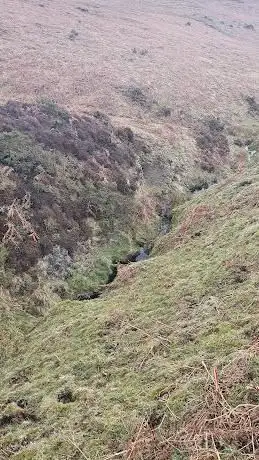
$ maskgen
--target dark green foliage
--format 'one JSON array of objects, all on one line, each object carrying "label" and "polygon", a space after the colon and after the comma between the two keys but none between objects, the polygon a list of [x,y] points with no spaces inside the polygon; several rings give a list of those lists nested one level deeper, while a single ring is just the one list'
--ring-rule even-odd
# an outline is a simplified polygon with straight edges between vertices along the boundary
[{"label": "dark green foliage", "polygon": [[24,179],[32,179],[39,173],[44,172],[50,175],[54,175],[56,163],[58,160],[58,156],[53,152],[45,151],[38,145],[37,145],[27,136],[18,131],[14,131],[6,133],[5,132],[0,134],[0,160],[1,164],[9,166],[18,174],[21,174]]},{"label": "dark green foliage", "polygon": [[190,192],[194,193],[195,191],[199,191],[205,189],[207,189],[209,186],[208,182],[205,178],[201,178],[199,179],[198,179],[194,182],[189,185],[188,187],[190,191]]}]

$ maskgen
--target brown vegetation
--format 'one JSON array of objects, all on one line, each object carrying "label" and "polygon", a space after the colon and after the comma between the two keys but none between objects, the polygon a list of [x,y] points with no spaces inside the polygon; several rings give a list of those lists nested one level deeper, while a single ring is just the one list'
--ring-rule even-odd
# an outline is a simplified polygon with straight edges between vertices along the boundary
[{"label": "brown vegetation", "polygon": [[[180,120],[188,124],[191,120],[210,115],[219,116],[224,119],[238,119],[245,116],[247,111],[246,96],[258,98],[258,89],[255,84],[258,67],[257,55],[259,35],[257,0],[247,0],[243,2],[232,1],[207,0],[176,2],[150,0],[143,2],[134,2],[111,0],[90,1],[86,4],[76,0],[33,1],[4,0],[0,28],[1,33],[2,79],[1,100],[5,102],[14,98],[28,103],[43,96],[53,99],[59,104],[79,113],[101,110],[123,125],[131,124],[146,133],[152,133],[153,123],[160,124],[159,108],[155,105],[150,113],[141,102],[156,100],[159,105],[171,108],[171,121],[177,133]],[[141,104],[132,103],[131,97],[126,97],[122,88],[138,88],[134,93]],[[74,39],[70,39],[72,31]]]},{"label": "brown vegetation", "polygon": [[91,229],[87,219],[91,218],[103,223],[103,231],[113,233],[114,221],[124,220],[129,223],[126,209],[133,208],[133,197],[138,184],[141,170],[137,163],[137,154],[141,152],[142,143],[136,140],[130,131],[117,133],[110,123],[108,118],[98,113],[93,117],[74,118],[50,101],[46,101],[36,105],[23,104],[12,102],[0,108],[0,156],[3,178],[1,198],[2,213],[0,217],[0,238],[10,247],[9,260],[17,270],[23,270],[35,264],[40,257],[50,253],[55,245],[60,245],[73,254],[79,242],[91,238]]},{"label": "brown vegetation", "polygon": [[[254,341],[248,349],[240,351],[238,355],[234,360],[219,371],[215,366],[211,374],[204,362],[203,365],[207,378],[202,401],[188,413],[180,424],[176,421],[174,429],[170,428],[167,433],[165,418],[154,414],[148,419],[144,419],[136,431],[135,435],[128,445],[125,451],[121,453],[121,458],[139,460],[168,460],[169,458],[197,460],[219,460],[225,447],[228,458],[256,458],[259,451],[259,430],[258,426],[259,408],[259,386],[249,385],[252,375],[252,367],[253,360],[258,359],[258,341]],[[238,391],[238,385],[243,385],[247,382],[246,394],[239,395],[243,402],[235,406],[231,403],[230,396],[233,391]],[[226,447],[232,445],[231,449]]]}]

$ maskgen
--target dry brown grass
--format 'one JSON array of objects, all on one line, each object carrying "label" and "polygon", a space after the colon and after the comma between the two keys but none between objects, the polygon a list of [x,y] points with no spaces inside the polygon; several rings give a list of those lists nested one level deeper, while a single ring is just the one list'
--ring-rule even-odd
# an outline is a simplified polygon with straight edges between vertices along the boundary
[{"label": "dry brown grass", "polygon": [[[195,460],[246,459],[257,459],[259,454],[259,431],[258,427],[259,413],[259,404],[250,402],[236,405],[229,404],[228,397],[235,385],[246,382],[249,378],[249,365],[251,360],[259,355],[258,340],[255,340],[247,350],[242,350],[234,360],[222,369],[219,377],[219,371],[215,366],[210,372],[205,363],[202,362],[207,380],[202,401],[199,408],[195,407],[186,416],[184,421],[180,423],[176,419],[175,428],[167,430],[164,417],[152,416],[143,420],[136,429],[135,434],[128,444],[125,450],[116,454],[112,458],[118,457],[128,460],[153,460],[184,459]],[[259,390],[258,386],[247,385],[247,393],[257,395]],[[236,446],[231,449],[227,448],[222,458],[222,450],[229,445]]]},{"label": "dry brown grass", "polygon": [[[163,127],[183,119],[187,122],[194,117],[209,113],[237,119],[246,113],[245,95],[258,96],[258,64],[259,20],[256,0],[249,0],[245,2],[212,0],[160,1],[151,0],[145,1],[111,0],[89,1],[86,6],[82,0],[25,0],[2,0],[1,5],[0,34],[1,38],[1,102],[14,99],[30,101],[44,96],[51,98],[77,112],[90,111],[100,109],[111,115],[118,123],[129,124],[154,133],[159,137],[165,134],[168,139],[172,136],[169,129]],[[149,102],[158,101],[148,110],[135,104],[122,92],[133,86],[142,89]],[[157,118],[156,113],[161,105],[172,108],[171,122]],[[245,29],[245,24],[252,24],[255,30]]]},{"label": "dry brown grass", "polygon": [[10,243],[16,245],[23,239],[23,233],[35,243],[37,242],[39,238],[32,225],[30,221],[30,216],[29,212],[31,205],[31,198],[29,193],[27,193],[22,200],[15,199],[10,205],[3,208],[6,214],[6,231],[3,237],[3,244]]}]

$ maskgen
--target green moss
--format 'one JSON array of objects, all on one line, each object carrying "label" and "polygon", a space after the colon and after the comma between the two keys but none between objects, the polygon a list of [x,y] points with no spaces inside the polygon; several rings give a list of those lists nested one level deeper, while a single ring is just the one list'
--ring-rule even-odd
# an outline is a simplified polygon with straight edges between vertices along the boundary
[{"label": "green moss", "polygon": [[214,354],[216,353],[219,357],[226,354],[226,350],[228,354],[229,354],[240,347],[245,346],[247,341],[245,339],[239,332],[234,325],[230,324],[223,324],[215,326],[212,330],[208,330],[199,340],[199,345],[206,350],[206,352]]},{"label": "green moss", "polygon": [[40,457],[38,457],[37,449],[35,448],[25,448],[23,452],[16,454],[14,454],[13,458],[16,460],[34,460]]},{"label": "green moss", "polygon": [[138,249],[135,242],[131,239],[130,234],[122,233],[123,232],[115,234],[111,239],[110,242],[105,245],[94,246],[83,259],[80,253],[77,262],[76,260],[72,267],[70,276],[67,280],[70,289],[74,294],[86,291],[98,290],[104,286],[107,282],[109,275],[111,275],[118,261],[122,259],[128,254]]}]

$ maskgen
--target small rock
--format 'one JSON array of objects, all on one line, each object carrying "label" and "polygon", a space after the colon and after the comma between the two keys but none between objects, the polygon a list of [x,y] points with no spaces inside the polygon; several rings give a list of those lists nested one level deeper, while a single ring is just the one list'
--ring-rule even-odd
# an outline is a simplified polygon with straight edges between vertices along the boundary
[{"label": "small rock", "polygon": [[145,248],[141,248],[141,249],[135,260],[135,262],[137,262],[145,260],[149,258],[149,256]]},{"label": "small rock", "polygon": [[77,7],[75,8],[84,13],[86,13],[90,11],[86,8],[81,7]]}]

